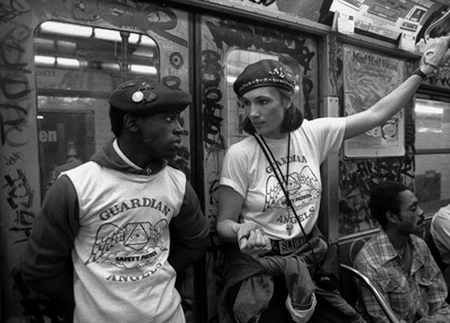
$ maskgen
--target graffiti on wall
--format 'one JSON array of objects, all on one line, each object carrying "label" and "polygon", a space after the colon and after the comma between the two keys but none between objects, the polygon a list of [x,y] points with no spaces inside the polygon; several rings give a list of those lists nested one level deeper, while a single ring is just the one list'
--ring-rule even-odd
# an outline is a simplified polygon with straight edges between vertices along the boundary
[{"label": "graffiti on wall", "polygon": [[206,50],[202,52],[202,103],[204,107],[203,110],[203,140],[206,146],[207,154],[213,153],[216,150],[225,150],[225,139],[221,133],[221,123],[223,119],[221,115],[224,106],[221,103],[223,96],[219,86],[222,79],[221,74],[223,74],[222,70],[221,59],[222,58],[220,54],[211,50]]},{"label": "graffiti on wall", "polygon": [[10,175],[5,175],[4,178],[7,184],[1,188],[8,190],[7,191],[7,199],[8,204],[15,213],[14,226],[9,228],[9,231],[14,232],[15,239],[13,243],[19,243],[27,241],[31,231],[31,227],[35,218],[35,214],[31,209],[33,205],[34,197],[34,193],[27,178],[21,169],[17,169],[17,174],[14,174],[14,178]]},{"label": "graffiti on wall", "polygon": [[0,90],[2,97],[0,104],[0,138],[2,147],[8,147],[9,155],[3,155],[4,168],[2,189],[6,194],[6,201],[13,213],[15,226],[9,229],[22,234],[15,239],[14,243],[25,242],[35,215],[32,210],[34,199],[34,192],[31,188],[26,172],[20,168],[27,158],[23,147],[27,145],[30,139],[29,118],[30,109],[32,109],[32,75],[29,65],[28,55],[26,51],[26,45],[32,38],[32,31],[28,25],[13,20],[17,17],[30,11],[19,1],[11,1],[9,6],[3,4],[1,8],[4,14],[1,19],[3,32],[0,41],[0,63],[2,67],[0,74],[1,83]]},{"label": "graffiti on wall", "polygon": [[399,171],[401,163],[400,158],[395,158],[385,159],[365,159],[340,161],[340,190],[342,198],[339,201],[339,233],[342,235],[366,230],[377,227],[377,223],[369,216],[369,196],[371,188],[379,182],[386,180],[392,180],[397,181],[399,177]]},{"label": "graffiti on wall", "polygon": [[[32,173],[26,162],[30,160],[30,145],[32,141],[33,124],[30,119],[32,113],[34,97],[32,68],[30,64],[30,53],[26,50],[31,46],[33,39],[33,29],[26,20],[31,10],[25,1],[13,0],[0,6],[0,19],[1,25],[0,44],[0,141],[2,154],[1,177],[1,195],[5,202],[1,213],[4,226],[2,234],[7,234],[8,253],[5,258],[7,262],[9,275],[3,278],[6,286],[23,292],[16,282],[21,279],[16,267],[19,259],[18,255],[29,238],[33,222],[36,216],[36,200]],[[9,310],[13,313],[33,313],[37,302],[28,302],[26,294],[21,293],[23,309],[17,304],[11,304]],[[11,297],[11,291],[7,291],[7,298]],[[45,308],[45,304],[41,304],[41,308]]]},{"label": "graffiti on wall", "polygon": [[425,81],[426,83],[446,88],[450,88],[450,67],[447,66],[440,69],[438,74],[433,74],[427,77]]},{"label": "graffiti on wall", "polygon": [[387,158],[353,159],[341,160],[339,172],[340,176],[339,185],[340,190],[339,207],[339,234],[342,236],[371,229],[378,228],[378,223],[370,216],[369,203],[370,190],[377,184],[386,180],[403,182],[410,190],[414,191],[414,179],[413,170],[414,168],[413,147],[406,145],[406,156]]}]

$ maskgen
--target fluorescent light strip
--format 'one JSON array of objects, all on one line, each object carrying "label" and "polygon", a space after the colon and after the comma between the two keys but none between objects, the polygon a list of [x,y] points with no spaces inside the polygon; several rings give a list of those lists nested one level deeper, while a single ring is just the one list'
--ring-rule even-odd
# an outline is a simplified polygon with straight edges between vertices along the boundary
[{"label": "fluorescent light strip", "polygon": [[155,67],[151,66],[139,65],[131,65],[130,70],[133,73],[148,74],[153,75],[157,75],[157,71]]},{"label": "fluorescent light strip", "polygon": [[120,69],[120,68],[119,64],[115,63],[102,63],[101,65],[102,69],[112,70],[119,71]]},{"label": "fluorescent light strip", "polygon": [[87,38],[91,37],[93,30],[91,27],[62,23],[58,22],[48,21],[41,25],[41,31],[49,33],[64,35],[68,35],[82,37],[87,37]]},{"label": "fluorescent light strip", "polygon": [[35,58],[35,60],[36,64],[43,65],[54,65],[56,61],[56,59],[55,57],[45,56],[36,55]]},{"label": "fluorescent light strip", "polygon": [[75,67],[79,68],[80,67],[80,63],[77,59],[73,59],[63,58],[57,57],[56,60],[57,66],[68,67]]},{"label": "fluorescent light strip", "polygon": [[94,38],[99,39],[107,40],[111,41],[120,42],[122,41],[122,39],[119,32],[118,31],[105,29],[94,28]]},{"label": "fluorescent light strip", "polygon": [[418,104],[416,104],[415,108],[415,112],[418,113],[435,114],[443,114],[443,109],[441,108],[431,107],[425,106]]},{"label": "fluorescent light strip", "polygon": [[[107,40],[117,42],[121,42],[122,38],[119,31],[115,30],[111,30],[103,28],[96,28],[65,23],[52,21],[47,21],[40,26],[41,31],[43,32],[55,34],[75,36],[88,38],[94,36],[94,38],[99,39]],[[132,44],[138,44],[152,47],[156,47],[155,42],[149,37],[142,34],[134,33],[130,33],[128,42]]]}]

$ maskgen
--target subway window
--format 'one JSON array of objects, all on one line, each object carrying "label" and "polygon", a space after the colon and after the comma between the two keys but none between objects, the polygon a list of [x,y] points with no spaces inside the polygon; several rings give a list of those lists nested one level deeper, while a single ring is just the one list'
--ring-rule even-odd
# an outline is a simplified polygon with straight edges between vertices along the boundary
[{"label": "subway window", "polygon": [[426,212],[427,216],[432,216],[440,207],[450,203],[450,97],[446,97],[442,95],[424,94],[417,94],[415,106],[415,128],[416,132],[415,149],[415,193],[419,200],[422,208]]},{"label": "subway window", "polygon": [[113,135],[110,129],[108,95],[114,88],[128,78],[147,77],[159,80],[159,53],[155,41],[143,34],[48,20],[39,26],[34,37],[35,62],[37,79],[38,127],[41,191],[41,198],[60,173],[89,160],[95,151],[101,148]]}]

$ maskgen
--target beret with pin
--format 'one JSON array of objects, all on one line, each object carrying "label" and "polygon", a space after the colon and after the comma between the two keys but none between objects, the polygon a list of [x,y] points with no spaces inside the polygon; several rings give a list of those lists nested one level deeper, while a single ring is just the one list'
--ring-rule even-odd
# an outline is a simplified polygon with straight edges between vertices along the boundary
[{"label": "beret with pin", "polygon": [[273,86],[287,89],[288,90],[293,91],[295,87],[295,76],[291,69],[286,65],[278,61],[269,59],[265,59],[249,65],[245,68],[243,72],[238,76],[233,85],[234,92],[239,96],[241,96],[249,91],[259,87],[269,86]]},{"label": "beret with pin", "polygon": [[121,84],[111,93],[108,101],[111,106],[123,112],[138,115],[149,115],[176,110],[182,112],[191,102],[191,94],[180,90],[173,90],[151,79],[145,78],[129,80]]}]

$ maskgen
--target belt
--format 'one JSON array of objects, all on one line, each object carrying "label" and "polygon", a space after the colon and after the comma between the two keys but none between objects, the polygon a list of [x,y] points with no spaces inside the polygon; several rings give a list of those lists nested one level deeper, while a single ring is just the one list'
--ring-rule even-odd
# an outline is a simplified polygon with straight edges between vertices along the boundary
[{"label": "belt", "polygon": [[306,236],[295,238],[288,240],[271,240],[272,247],[272,251],[280,255],[285,255],[289,254],[298,249],[302,246],[307,243],[307,241],[313,237],[316,233],[316,228],[312,228],[314,229]]}]

